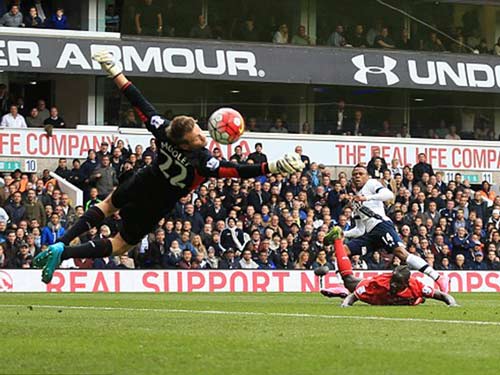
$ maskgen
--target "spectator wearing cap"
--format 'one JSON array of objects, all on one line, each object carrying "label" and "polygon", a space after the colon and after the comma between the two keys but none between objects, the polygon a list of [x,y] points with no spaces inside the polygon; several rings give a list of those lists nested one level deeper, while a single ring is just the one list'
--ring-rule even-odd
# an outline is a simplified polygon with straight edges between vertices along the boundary
[{"label": "spectator wearing cap", "polygon": [[99,198],[103,199],[110,194],[114,187],[118,185],[118,179],[116,173],[114,169],[110,164],[110,159],[107,155],[102,157],[100,167],[96,168],[93,172],[90,177],[90,181],[94,183],[100,194]]},{"label": "spectator wearing cap", "polygon": [[24,27],[23,19],[23,15],[20,11],[19,6],[14,4],[13,6],[12,4],[10,11],[4,14],[0,19],[0,26],[15,27]]},{"label": "spectator wearing cap", "polygon": [[20,242],[18,246],[19,250],[15,257],[12,258],[9,263],[9,268],[19,269],[22,268],[31,268],[31,264],[33,258],[29,251],[29,247],[27,243],[23,241],[21,242]]},{"label": "spectator wearing cap", "polygon": [[471,270],[479,271],[486,270],[488,269],[486,264],[487,263],[483,262],[484,257],[482,251],[474,251],[474,259],[470,264],[468,268]]},{"label": "spectator wearing cap", "polygon": [[263,148],[262,143],[259,142],[255,144],[255,152],[249,154],[248,159],[248,160],[252,160],[255,164],[267,163],[267,156],[262,152]]},{"label": "spectator wearing cap", "polygon": [[237,259],[235,258],[235,254],[234,249],[230,248],[224,252],[223,257],[219,263],[219,269],[237,269],[239,268],[239,264]]},{"label": "spectator wearing cap", "polygon": [[0,127],[9,128],[27,128],[27,125],[25,119],[22,115],[18,113],[18,107],[15,105],[11,105],[10,108],[10,112],[2,117],[2,119],[0,123]]}]

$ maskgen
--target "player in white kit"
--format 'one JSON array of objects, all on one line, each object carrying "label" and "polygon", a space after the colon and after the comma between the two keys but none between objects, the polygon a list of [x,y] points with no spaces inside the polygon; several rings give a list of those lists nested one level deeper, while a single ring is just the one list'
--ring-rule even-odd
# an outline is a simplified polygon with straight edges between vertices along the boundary
[{"label": "player in white kit", "polygon": [[[386,188],[376,179],[371,179],[365,166],[357,165],[352,171],[352,179],[354,194],[351,199],[355,224],[354,228],[345,232],[344,237],[350,240],[344,245],[347,255],[364,255],[368,252],[383,248],[398,257],[412,269],[418,270],[432,278],[444,293],[449,293],[449,280],[446,274],[442,276],[437,272],[423,259],[408,252],[405,247],[390,218],[385,215],[384,202],[395,198],[393,192]],[[334,228],[325,236],[325,243],[332,243],[338,230]]]}]

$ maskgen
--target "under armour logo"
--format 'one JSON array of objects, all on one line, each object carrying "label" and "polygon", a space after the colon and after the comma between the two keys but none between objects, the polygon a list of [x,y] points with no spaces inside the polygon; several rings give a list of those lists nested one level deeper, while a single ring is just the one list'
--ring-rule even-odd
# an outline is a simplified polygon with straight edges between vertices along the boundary
[{"label": "under armour logo", "polygon": [[365,61],[365,55],[359,55],[352,58],[352,63],[358,68],[358,72],[354,75],[354,79],[359,82],[364,84],[368,84],[368,74],[384,74],[386,78],[387,85],[394,85],[400,81],[399,77],[391,71],[397,66],[397,61],[391,57],[385,56],[383,57],[384,63],[384,67],[374,66],[366,66]]}]

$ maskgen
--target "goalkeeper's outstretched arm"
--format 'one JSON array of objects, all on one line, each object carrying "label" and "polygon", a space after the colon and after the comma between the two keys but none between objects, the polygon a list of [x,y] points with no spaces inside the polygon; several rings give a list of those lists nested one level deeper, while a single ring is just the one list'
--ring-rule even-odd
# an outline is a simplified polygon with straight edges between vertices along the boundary
[{"label": "goalkeeper's outstretched arm", "polygon": [[[141,120],[145,123],[148,130],[154,134],[158,129],[157,124],[151,124],[152,119],[156,116],[159,116],[158,112],[155,108],[127,78],[123,73],[121,66],[116,62],[113,55],[107,51],[99,51],[91,57],[96,61],[100,63],[103,70],[108,73],[108,77],[113,79],[114,82],[131,103]],[[159,117],[158,122],[162,124],[168,125],[168,121]]]}]

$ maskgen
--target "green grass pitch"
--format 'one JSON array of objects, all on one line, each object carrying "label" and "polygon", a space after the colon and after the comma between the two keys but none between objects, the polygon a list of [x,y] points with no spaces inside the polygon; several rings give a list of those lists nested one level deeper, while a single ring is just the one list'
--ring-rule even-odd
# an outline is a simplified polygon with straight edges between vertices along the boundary
[{"label": "green grass pitch", "polygon": [[475,374],[500,374],[500,294],[454,294],[462,307],[452,309],[431,300],[418,307],[375,307],[358,303],[354,307],[345,309],[338,307],[340,300],[329,300],[318,294],[199,294],[0,294],[0,374],[307,374]]}]

